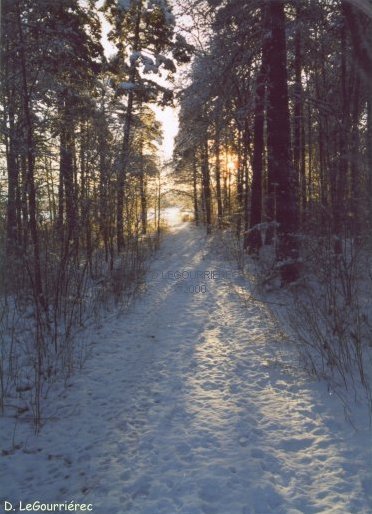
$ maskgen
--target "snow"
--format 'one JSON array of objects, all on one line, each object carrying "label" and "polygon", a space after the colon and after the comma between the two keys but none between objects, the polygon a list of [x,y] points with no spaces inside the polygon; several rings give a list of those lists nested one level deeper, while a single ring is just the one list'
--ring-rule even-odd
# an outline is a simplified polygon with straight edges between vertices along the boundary
[{"label": "snow", "polygon": [[135,51],[133,52],[132,52],[129,59],[131,64],[134,63],[135,63],[142,57],[142,53],[139,51]]},{"label": "snow", "polygon": [[136,88],[136,84],[132,82],[122,82],[119,84],[119,88],[125,90],[132,90]]},{"label": "snow", "polygon": [[175,18],[166,0],[148,0],[146,10],[151,11],[156,7],[160,9],[163,13],[165,18],[166,23],[170,25],[174,25],[175,23]]},{"label": "snow", "polygon": [[148,56],[143,53],[139,51],[136,51],[131,54],[129,59],[131,64],[135,63],[139,60],[141,60],[144,65],[144,72],[150,73],[148,72],[153,71],[156,73],[158,72],[158,67],[155,63],[152,57]]},{"label": "snow", "polygon": [[[182,222],[180,209],[172,208],[166,214],[171,227],[148,275],[147,289],[127,311],[112,315],[91,336],[92,354],[81,373],[70,381],[67,388],[51,390],[45,414],[49,418],[39,436],[34,436],[29,425],[20,419],[17,425],[10,418],[1,418],[0,436],[2,445],[0,501],[71,502],[91,504],[96,514],[314,514],[372,513],[371,435],[367,418],[358,418],[358,430],[345,420],[341,404],[327,393],[325,386],[301,372],[291,349],[283,339],[267,307],[258,301],[244,300],[248,286],[232,264],[227,262],[218,239],[207,239],[202,230]],[[203,276],[206,292],[197,292],[200,280],[183,279],[179,271],[190,271],[185,277]],[[23,440],[27,443],[15,450],[11,447]],[[207,272],[218,272],[212,280]]]},{"label": "snow", "polygon": [[119,9],[126,11],[130,10],[130,9],[132,5],[132,0],[118,0],[118,5]]},{"label": "snow", "polygon": [[156,54],[154,58],[139,51],[135,51],[130,55],[129,60],[131,64],[136,63],[140,60],[143,65],[143,69],[142,70],[144,74],[155,73],[155,74],[159,73],[159,68],[163,65],[164,69],[174,72],[176,71],[176,69],[173,61],[161,54]]},{"label": "snow", "polygon": [[176,72],[176,68],[174,62],[170,59],[161,54],[157,54],[156,57],[156,64],[159,68],[162,64],[166,70],[169,70],[173,72]]}]

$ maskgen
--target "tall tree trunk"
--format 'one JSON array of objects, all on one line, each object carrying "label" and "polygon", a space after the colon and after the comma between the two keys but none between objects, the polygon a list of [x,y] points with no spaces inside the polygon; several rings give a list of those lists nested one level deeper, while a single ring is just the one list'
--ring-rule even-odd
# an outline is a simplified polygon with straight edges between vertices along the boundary
[{"label": "tall tree trunk", "polygon": [[372,229],[372,165],[372,84],[370,84],[368,89],[367,112],[367,133],[366,135],[367,139],[366,143],[367,151],[367,195],[368,223],[370,228]]},{"label": "tall tree trunk", "polygon": [[298,213],[296,193],[297,189],[296,173],[291,162],[290,151],[290,124],[288,100],[287,63],[284,3],[280,1],[271,1],[268,5],[268,11],[271,27],[271,34],[267,57],[268,67],[268,96],[267,119],[268,143],[268,176],[269,198],[269,213],[270,219],[278,223],[278,238],[277,257],[279,261],[283,261],[281,274],[283,283],[290,283],[298,278],[298,244],[296,238],[298,227]]},{"label": "tall tree trunk", "polygon": [[18,28],[20,45],[19,49],[20,55],[22,86],[23,112],[25,120],[26,144],[27,166],[28,204],[29,225],[33,247],[33,276],[35,301],[37,306],[40,305],[46,310],[46,303],[43,291],[41,270],[40,257],[40,249],[38,228],[37,221],[37,206],[35,180],[35,149],[31,111],[26,64],[25,49],[25,43],[24,39],[20,8],[18,2],[17,7],[18,13]]},{"label": "tall tree trunk", "polygon": [[29,233],[28,232],[28,217],[29,219],[28,210],[28,196],[27,173],[27,160],[25,155],[21,153],[20,160],[20,164],[22,188],[19,192],[20,196],[22,213],[22,223],[19,222],[19,225],[22,230],[22,240],[23,252],[27,252],[26,251],[28,244]]},{"label": "tall tree trunk", "polygon": [[303,155],[303,147],[304,143],[303,138],[304,133],[303,128],[303,107],[302,74],[302,53],[301,30],[301,10],[298,6],[296,16],[295,52],[295,61],[294,65],[295,69],[294,109],[293,132],[293,160],[297,178],[298,188],[298,197],[301,198],[301,213],[302,217],[306,206],[306,180]]},{"label": "tall tree trunk", "polygon": [[347,136],[350,128],[349,111],[349,96],[347,92],[347,74],[346,51],[346,34],[345,25],[341,29],[341,92],[340,96],[341,100],[341,114],[339,136],[339,153],[338,168],[335,172],[335,183],[333,189],[334,192],[333,203],[334,233],[336,237],[335,243],[335,252],[340,254],[342,250],[341,241],[342,233],[345,226],[345,206],[347,202],[346,194],[348,182],[349,152]]},{"label": "tall tree trunk", "polygon": [[307,144],[308,166],[308,171],[307,184],[305,184],[305,195],[308,195],[309,203],[308,213],[312,215],[313,195],[313,123],[312,110],[309,102],[308,104],[307,113]]},{"label": "tall tree trunk", "polygon": [[202,150],[202,159],[201,163],[202,175],[202,181],[204,197],[206,222],[207,234],[211,234],[211,190],[210,177],[208,155],[208,144],[207,140],[203,143]]},{"label": "tall tree trunk", "polygon": [[6,212],[7,212],[6,225],[6,250],[9,257],[13,256],[20,241],[21,228],[19,223],[20,217],[19,184],[19,168],[17,158],[18,153],[17,148],[17,141],[19,137],[16,124],[16,104],[17,100],[16,85],[14,82],[14,70],[11,70],[10,59],[15,59],[14,53],[15,49],[12,43],[12,32],[14,29],[12,22],[10,5],[7,1],[2,7],[4,19],[1,28],[3,32],[1,35],[1,43],[3,47],[2,55],[3,77],[2,92],[4,96],[4,127],[8,126],[8,132],[5,131],[5,138],[7,169],[7,182],[8,186]]},{"label": "tall tree trunk", "polygon": [[143,235],[147,235],[147,190],[146,192],[147,187],[147,183],[145,174],[143,169],[141,169],[140,176],[139,175],[140,186],[140,190],[141,212],[141,229]]},{"label": "tall tree trunk", "polygon": [[63,170],[61,164],[61,151],[62,141],[60,141],[60,163],[59,167],[58,190],[58,202],[57,225],[57,233],[58,231],[60,241],[64,241],[65,236],[64,235],[64,215],[65,211],[64,204],[64,183]]},{"label": "tall tree trunk", "polygon": [[106,139],[108,136],[106,117],[103,99],[99,116],[98,135],[99,172],[99,216],[100,230],[103,240],[105,251],[105,259],[108,263],[109,253],[109,247],[110,245],[109,240],[111,221],[108,206],[109,178],[107,151],[107,144]]},{"label": "tall tree trunk", "polygon": [[262,244],[260,230],[254,227],[262,222],[262,197],[263,175],[264,128],[264,113],[265,91],[265,82],[267,69],[266,64],[263,58],[261,65],[256,81],[256,92],[255,99],[253,147],[252,169],[253,173],[252,178],[251,199],[250,222],[250,230],[246,235],[245,242],[245,246],[251,254],[257,254]]},{"label": "tall tree trunk", "polygon": [[[236,171],[236,205],[234,214],[236,219],[236,236],[239,240],[240,238],[242,227],[242,221],[244,201],[244,167],[242,155],[243,151],[242,149],[244,145],[243,138],[244,140],[244,130],[238,130],[238,136],[237,153],[238,163]],[[232,166],[233,168],[232,162],[228,160],[228,172],[230,173]]]},{"label": "tall tree trunk", "polygon": [[351,194],[350,209],[352,216],[352,234],[358,242],[361,234],[362,211],[363,199],[361,192],[361,175],[360,171],[361,165],[359,154],[360,146],[359,121],[361,112],[360,91],[360,78],[355,71],[352,74],[355,78],[352,107],[352,114],[351,147],[350,151],[351,157],[351,163],[350,167],[351,175]]},{"label": "tall tree trunk", "polygon": [[[124,225],[123,221],[124,207],[124,192],[127,170],[130,154],[130,139],[132,123],[134,100],[134,92],[131,88],[128,93],[128,100],[124,123],[123,144],[123,160],[121,168],[118,174],[117,193],[117,215],[116,220],[117,242],[117,246],[119,253],[124,247]],[[142,13],[142,3],[137,1],[136,10],[136,16],[133,49],[134,52],[139,50],[140,40],[140,25]],[[131,60],[129,76],[129,82],[133,84],[135,83],[136,73],[136,60]]]},{"label": "tall tree trunk", "polygon": [[372,128],[372,53],[371,30],[371,21],[365,15],[361,16],[361,12],[350,1],[342,1],[341,5],[345,21],[348,26],[355,56],[358,64],[359,73],[366,88],[367,96],[367,124],[366,141],[367,163],[367,199],[368,221],[369,227],[372,227]]},{"label": "tall tree trunk", "polygon": [[87,143],[89,139],[89,133],[86,121],[82,121],[80,125],[80,192],[81,220],[81,225],[83,228],[83,232],[81,235],[82,240],[85,241],[85,251],[90,273],[92,274],[92,255],[93,251],[91,213],[90,179],[88,159],[87,156]]},{"label": "tall tree trunk", "polygon": [[197,176],[197,163],[196,158],[195,151],[193,152],[192,161],[193,183],[193,197],[194,217],[195,223],[198,227],[199,223],[199,214],[198,197]]},{"label": "tall tree trunk", "polygon": [[18,245],[18,232],[17,213],[19,213],[19,187],[18,183],[19,179],[19,171],[17,161],[16,138],[13,99],[8,96],[9,102],[8,118],[9,126],[9,133],[6,156],[7,160],[8,187],[7,204],[7,252],[9,256],[14,254]]},{"label": "tall tree trunk", "polygon": [[217,207],[217,215],[218,227],[222,229],[222,223],[223,209],[222,205],[221,184],[221,171],[220,148],[220,130],[218,126],[218,122],[216,122],[215,141],[215,175],[216,185]]},{"label": "tall tree trunk", "polygon": [[[246,119],[244,123],[244,128],[241,135],[239,133],[238,160],[238,173],[240,176],[240,180],[241,184],[239,188],[237,196],[238,198],[238,210],[239,208],[238,218],[237,237],[240,238],[242,220],[244,221],[243,230],[244,239],[249,225],[249,199],[250,189],[249,182],[248,163],[250,152],[250,133],[248,120]],[[243,247],[244,245],[244,240],[243,241]]]},{"label": "tall tree trunk", "polygon": [[64,235],[64,243],[66,252],[72,240],[76,251],[77,239],[77,204],[75,188],[74,173],[74,133],[72,108],[69,104],[68,92],[66,91],[61,100],[61,117],[62,123],[60,137],[60,179],[63,183],[59,185],[59,202],[60,200],[59,212],[61,217],[65,205],[66,213],[66,231]]}]

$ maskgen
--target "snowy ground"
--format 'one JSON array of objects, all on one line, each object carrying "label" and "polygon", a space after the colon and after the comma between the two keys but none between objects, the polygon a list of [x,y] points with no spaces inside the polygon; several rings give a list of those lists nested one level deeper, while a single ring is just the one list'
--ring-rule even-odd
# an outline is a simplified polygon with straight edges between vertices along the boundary
[{"label": "snowy ground", "polygon": [[[6,499],[18,507],[19,502],[71,502],[93,504],[93,513],[102,514],[287,514],[311,513],[367,514],[372,512],[372,466],[371,437],[367,418],[356,432],[344,418],[341,406],[325,387],[298,372],[265,306],[256,302],[245,305],[237,293],[241,279],[233,277],[214,244],[209,244],[202,232],[187,223],[179,223],[175,209],[172,213],[173,227],[151,268],[147,290],[127,312],[108,322],[92,336],[94,341],[92,356],[80,376],[75,376],[68,388],[50,396],[48,409],[53,415],[37,438],[26,425],[16,426],[15,441],[29,433],[26,447],[1,456],[0,512]],[[6,450],[12,446],[14,423],[8,419],[0,419],[2,446]],[[214,278],[196,279],[176,280],[178,271],[196,272],[215,271]]]}]

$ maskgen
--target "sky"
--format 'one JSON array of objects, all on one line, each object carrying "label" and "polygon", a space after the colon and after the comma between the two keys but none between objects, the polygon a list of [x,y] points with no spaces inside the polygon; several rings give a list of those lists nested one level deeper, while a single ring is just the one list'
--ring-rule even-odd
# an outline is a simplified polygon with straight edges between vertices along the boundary
[{"label": "sky", "polygon": [[166,107],[162,109],[158,107],[153,108],[156,114],[157,118],[162,124],[164,136],[161,151],[163,155],[164,160],[169,160],[172,156],[174,144],[174,139],[178,131],[178,118],[177,109],[173,107]]}]

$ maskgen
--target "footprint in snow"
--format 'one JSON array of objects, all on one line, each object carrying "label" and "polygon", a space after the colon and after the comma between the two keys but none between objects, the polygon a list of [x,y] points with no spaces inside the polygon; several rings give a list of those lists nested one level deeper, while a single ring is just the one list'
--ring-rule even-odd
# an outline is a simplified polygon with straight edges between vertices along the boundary
[{"label": "footprint in snow", "polygon": [[239,438],[239,442],[240,446],[244,447],[248,446],[249,442],[249,436],[243,436]]},{"label": "footprint in snow", "polygon": [[199,497],[204,501],[209,502],[207,503],[214,502],[218,502],[224,494],[222,489],[224,489],[218,481],[213,479],[205,479],[202,480],[199,492]]},{"label": "footprint in snow", "polygon": [[123,471],[125,472],[120,475],[120,480],[123,480],[123,482],[127,482],[125,481],[130,480],[131,476],[131,475],[130,471]]},{"label": "footprint in snow", "polygon": [[314,439],[310,438],[299,439],[293,438],[294,439],[289,439],[281,441],[281,448],[285,450],[286,451],[291,451],[295,452],[309,448],[313,443],[314,445]]},{"label": "footprint in snow", "polygon": [[266,457],[266,455],[263,450],[262,450],[258,448],[253,448],[251,451],[251,455],[253,458],[262,459]]},{"label": "footprint in snow", "polygon": [[207,381],[202,384],[201,387],[204,390],[216,390],[222,387],[222,384],[215,382]]}]

